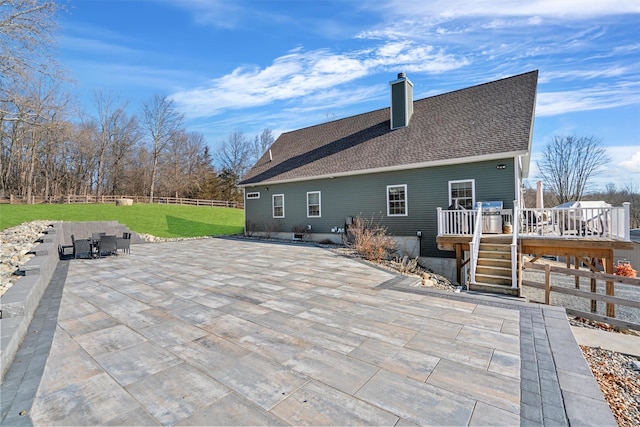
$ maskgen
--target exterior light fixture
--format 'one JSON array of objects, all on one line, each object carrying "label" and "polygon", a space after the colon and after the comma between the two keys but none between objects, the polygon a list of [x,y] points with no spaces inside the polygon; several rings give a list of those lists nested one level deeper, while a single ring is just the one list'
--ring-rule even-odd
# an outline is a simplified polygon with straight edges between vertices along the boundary
[{"label": "exterior light fixture", "polygon": [[495,167],[500,170],[505,169],[506,169],[506,165],[504,164],[499,164]]}]

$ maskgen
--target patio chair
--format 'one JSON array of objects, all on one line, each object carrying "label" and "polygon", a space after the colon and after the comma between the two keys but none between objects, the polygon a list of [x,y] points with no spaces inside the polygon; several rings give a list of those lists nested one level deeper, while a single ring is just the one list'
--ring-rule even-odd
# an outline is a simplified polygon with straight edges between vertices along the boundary
[{"label": "patio chair", "polygon": [[130,253],[130,241],[131,233],[124,232],[122,237],[118,237],[117,240],[117,249],[122,250],[123,253]]},{"label": "patio chair", "polygon": [[58,248],[59,252],[59,258],[62,259],[68,255],[65,251],[69,249],[73,251],[71,255],[73,256],[74,245],[73,243],[74,239],[74,235],[71,235],[71,239],[72,243],[73,244],[69,245],[60,244]]},{"label": "patio chair", "polygon": [[90,240],[86,239],[75,239],[74,237],[73,242],[74,251],[73,255],[75,259],[81,258],[84,253],[86,258],[93,258],[92,251],[92,246]]},{"label": "patio chair", "polygon": [[116,236],[112,235],[104,235],[100,237],[97,253],[99,258],[103,255],[117,255],[117,241]]}]

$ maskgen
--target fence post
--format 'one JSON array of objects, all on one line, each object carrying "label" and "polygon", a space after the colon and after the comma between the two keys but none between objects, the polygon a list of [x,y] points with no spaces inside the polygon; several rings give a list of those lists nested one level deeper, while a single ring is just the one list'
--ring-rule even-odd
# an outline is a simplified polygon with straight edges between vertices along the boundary
[{"label": "fence post", "polygon": [[[610,251],[610,256],[606,260],[605,272],[610,274],[614,274],[613,263],[613,251]],[[607,302],[606,305],[606,316],[608,317],[615,318],[615,304]],[[606,295],[611,296],[615,296],[614,282],[608,281],[606,283]]]},{"label": "fence post", "polygon": [[[593,294],[597,292],[597,283],[595,278],[591,278],[590,281],[590,290]],[[590,308],[592,313],[596,313],[597,311],[597,300],[591,300],[590,304]]]},{"label": "fence post", "polygon": [[545,303],[546,305],[550,305],[550,264],[545,264]]}]

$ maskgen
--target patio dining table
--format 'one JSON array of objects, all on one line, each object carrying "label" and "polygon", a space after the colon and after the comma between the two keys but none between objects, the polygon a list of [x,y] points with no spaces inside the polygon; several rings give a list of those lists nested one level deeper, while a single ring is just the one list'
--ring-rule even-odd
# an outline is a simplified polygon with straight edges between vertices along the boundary
[{"label": "patio dining table", "polygon": [[[103,248],[101,244],[104,237],[111,238],[115,241],[116,237],[115,235],[109,235],[103,234],[99,235],[95,233],[87,239],[89,242],[91,253],[91,258],[99,258],[102,256]],[[114,247],[112,252],[116,252]]]}]

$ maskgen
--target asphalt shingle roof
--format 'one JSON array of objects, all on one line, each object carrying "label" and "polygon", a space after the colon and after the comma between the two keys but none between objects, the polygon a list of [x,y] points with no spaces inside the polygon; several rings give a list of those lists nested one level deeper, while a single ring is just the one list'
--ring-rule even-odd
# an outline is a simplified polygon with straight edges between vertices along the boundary
[{"label": "asphalt shingle roof", "polygon": [[268,150],[242,180],[241,185],[308,179],[325,176],[361,173],[376,169],[408,167],[431,162],[464,162],[468,158],[506,153],[513,154],[528,154],[535,106],[538,70],[500,80],[414,101],[414,112],[408,127],[391,130],[390,125],[390,107],[285,133],[280,136],[271,147],[271,161]]}]

